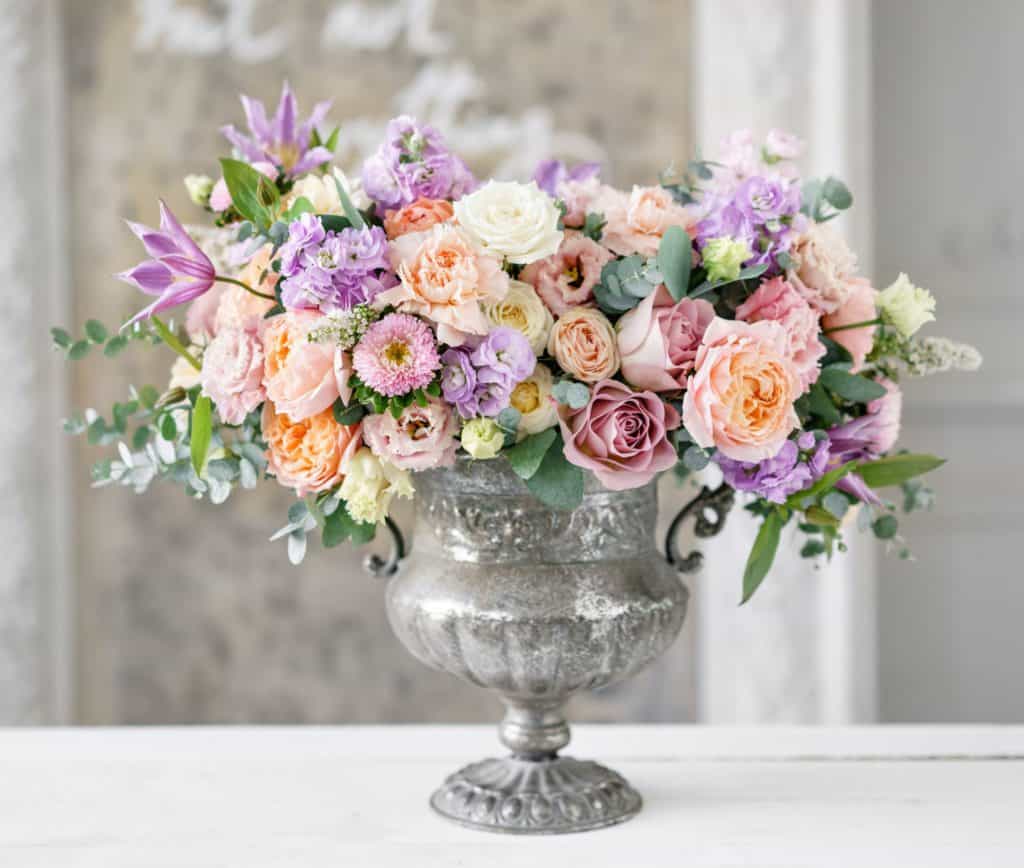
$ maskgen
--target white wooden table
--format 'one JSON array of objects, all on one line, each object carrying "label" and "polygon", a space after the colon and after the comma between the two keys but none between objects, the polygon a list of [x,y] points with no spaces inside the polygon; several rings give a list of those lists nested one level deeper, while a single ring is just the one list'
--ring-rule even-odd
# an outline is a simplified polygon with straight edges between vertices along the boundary
[{"label": "white wooden table", "polygon": [[425,803],[430,790],[459,763],[493,753],[498,745],[492,727],[405,727],[0,730],[0,867],[5,868],[315,868],[470,866],[476,868],[719,866],[958,866],[1024,866],[1024,727],[743,728],[576,726],[572,753],[602,759],[626,775],[647,800],[642,815],[621,826],[570,837],[508,837],[464,830],[433,816]]}]

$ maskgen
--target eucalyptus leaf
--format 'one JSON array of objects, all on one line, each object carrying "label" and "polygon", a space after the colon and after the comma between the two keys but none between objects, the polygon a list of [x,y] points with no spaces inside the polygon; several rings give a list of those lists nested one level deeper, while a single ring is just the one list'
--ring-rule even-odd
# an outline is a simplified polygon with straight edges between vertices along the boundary
[{"label": "eucalyptus leaf", "polygon": [[898,520],[893,514],[886,514],[875,520],[872,525],[872,530],[877,538],[885,540],[892,539],[896,534],[898,530]]},{"label": "eucalyptus leaf", "polygon": [[73,361],[78,361],[85,357],[89,352],[92,346],[90,342],[86,340],[78,340],[73,343],[68,350],[68,358]]},{"label": "eucalyptus leaf", "polygon": [[558,436],[555,428],[551,428],[525,438],[519,443],[507,449],[505,455],[513,470],[521,479],[528,480],[537,473],[545,456]]},{"label": "eucalyptus leaf", "polygon": [[86,336],[91,343],[100,344],[106,342],[108,335],[108,331],[102,322],[94,319],[89,319],[85,325],[85,330]]},{"label": "eucalyptus leaf", "polygon": [[691,241],[688,234],[679,226],[671,226],[665,231],[658,248],[657,263],[665,285],[673,299],[678,302],[687,294],[692,263]]},{"label": "eucalyptus leaf", "polygon": [[70,334],[64,328],[55,327],[50,330],[52,340],[55,346],[66,351],[72,345],[73,340]]},{"label": "eucalyptus leaf", "polygon": [[561,434],[556,432],[554,440],[545,453],[538,469],[526,481],[527,487],[541,502],[553,509],[567,511],[574,509],[583,501],[584,477],[582,469],[570,463],[564,455]]},{"label": "eucalyptus leaf", "polygon": [[557,402],[568,406],[572,409],[581,409],[589,403],[590,397],[589,388],[583,383],[566,379],[558,381],[552,388],[552,395]]},{"label": "eucalyptus leaf", "polygon": [[684,452],[682,458],[683,464],[690,470],[694,472],[698,472],[706,468],[710,460],[709,456],[701,447],[694,445],[690,445]]}]

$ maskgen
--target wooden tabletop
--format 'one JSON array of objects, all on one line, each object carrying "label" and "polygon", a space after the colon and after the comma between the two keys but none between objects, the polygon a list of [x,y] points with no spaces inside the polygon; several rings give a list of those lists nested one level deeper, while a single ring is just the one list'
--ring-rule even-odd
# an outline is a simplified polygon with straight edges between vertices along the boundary
[{"label": "wooden tabletop", "polygon": [[624,774],[644,794],[645,806],[639,817],[618,827],[562,837],[509,837],[465,830],[435,817],[426,806],[430,790],[460,764],[499,752],[494,730],[488,727],[398,727],[69,729],[0,730],[0,865],[4,868],[315,868],[471,866],[475,868],[718,866],[980,866],[1024,866],[1024,727],[711,728],[684,726],[576,726],[570,754],[598,759]]}]

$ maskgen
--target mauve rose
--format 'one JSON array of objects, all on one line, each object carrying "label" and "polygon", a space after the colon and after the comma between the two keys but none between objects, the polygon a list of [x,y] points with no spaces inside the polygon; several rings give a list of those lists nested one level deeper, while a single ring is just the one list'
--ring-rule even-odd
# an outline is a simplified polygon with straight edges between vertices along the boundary
[{"label": "mauve rose", "polygon": [[330,407],[339,396],[347,402],[350,392],[347,381],[351,371],[345,354],[328,344],[310,341],[308,335],[324,317],[316,312],[295,310],[262,321],[261,332],[265,356],[264,383],[268,397],[274,404],[277,413],[286,415],[297,422],[316,414]]},{"label": "mauve rose", "polygon": [[554,255],[526,266],[520,274],[520,279],[534,287],[543,302],[554,315],[559,316],[571,307],[593,305],[593,287],[599,283],[603,266],[613,258],[612,254],[596,242],[581,233],[569,231],[565,233],[562,244]]},{"label": "mauve rose", "polygon": [[617,324],[618,344],[621,357],[621,372],[625,380],[635,387],[660,392],[677,391],[685,388],[687,377],[693,369],[694,360],[704,332],[716,315],[713,306],[705,300],[685,298],[676,303],[663,285],[646,297],[638,306],[621,317]]},{"label": "mauve rose", "polygon": [[230,425],[238,425],[265,400],[266,394],[262,383],[264,356],[260,341],[253,333],[234,329],[221,329],[204,351],[200,376],[204,392],[213,400],[222,421]]},{"label": "mauve rose", "polygon": [[668,437],[668,432],[678,427],[680,422],[678,412],[651,391],[635,392],[622,383],[612,380],[603,380],[593,386],[589,403],[583,409],[573,410],[564,404],[559,407],[559,421],[564,443],[564,455],[571,463],[592,472],[607,489],[623,490],[642,486],[649,482],[660,472],[673,467],[677,459],[676,451]]},{"label": "mauve rose", "polygon": [[[855,323],[869,321],[877,317],[875,298],[878,293],[865,278],[854,278],[847,283],[848,291],[846,299],[834,313],[822,318],[822,327],[826,330]],[[851,329],[845,329],[831,333],[827,336],[847,349],[853,358],[852,372],[857,373],[863,366],[867,355],[873,346],[876,328],[875,324]]]}]

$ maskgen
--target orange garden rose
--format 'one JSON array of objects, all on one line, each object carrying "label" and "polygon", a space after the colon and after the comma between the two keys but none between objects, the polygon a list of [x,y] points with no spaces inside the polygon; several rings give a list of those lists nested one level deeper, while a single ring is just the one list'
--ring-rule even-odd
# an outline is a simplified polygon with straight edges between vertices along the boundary
[{"label": "orange garden rose", "polygon": [[295,421],[286,415],[275,412],[271,401],[264,403],[262,422],[263,436],[268,445],[267,455],[269,472],[273,473],[281,485],[294,489],[299,496],[331,489],[343,480],[345,463],[362,446],[361,425],[344,426],[335,421],[331,408],[301,421]]},{"label": "orange garden rose", "polygon": [[548,349],[562,368],[583,382],[592,383],[609,378],[619,369],[620,360],[615,331],[605,315],[593,308],[576,307],[568,309],[556,322],[549,336]]},{"label": "orange garden rose", "polygon": [[403,235],[414,232],[422,232],[430,229],[435,225],[451,219],[453,215],[453,208],[451,203],[445,200],[431,199],[422,197],[399,210],[387,210],[384,221],[384,229],[389,239],[393,240]]}]

